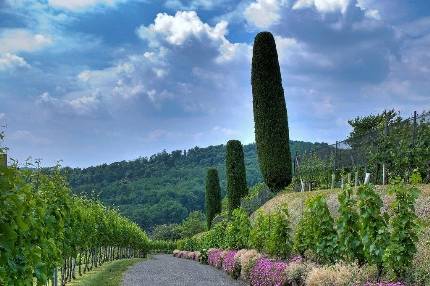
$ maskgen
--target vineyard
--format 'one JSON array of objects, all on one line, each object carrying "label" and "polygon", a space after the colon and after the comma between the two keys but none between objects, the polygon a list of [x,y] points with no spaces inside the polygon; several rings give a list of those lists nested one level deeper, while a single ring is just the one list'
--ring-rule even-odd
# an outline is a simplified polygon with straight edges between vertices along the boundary
[{"label": "vineyard", "polygon": [[145,233],[137,224],[122,216],[114,209],[108,209],[99,202],[82,197],[72,195],[70,190],[64,179],[60,174],[59,167],[55,168],[50,175],[43,174],[40,170],[26,168],[20,169],[16,166],[6,167],[0,165],[0,285],[44,285],[50,281],[57,285],[57,280],[63,285],[80,275],[106,262],[122,258],[143,257],[148,253],[149,241]]},{"label": "vineyard", "polygon": [[396,177],[407,178],[416,168],[426,183],[430,181],[430,112],[424,112],[419,116],[416,111],[413,117],[405,119],[391,109],[380,114],[367,116],[348,121],[353,130],[347,139],[331,145],[323,145],[306,152],[294,154],[295,182],[301,190],[307,190],[339,187],[347,181],[356,185],[363,182],[367,172],[371,176],[369,181],[375,184],[385,184]]}]

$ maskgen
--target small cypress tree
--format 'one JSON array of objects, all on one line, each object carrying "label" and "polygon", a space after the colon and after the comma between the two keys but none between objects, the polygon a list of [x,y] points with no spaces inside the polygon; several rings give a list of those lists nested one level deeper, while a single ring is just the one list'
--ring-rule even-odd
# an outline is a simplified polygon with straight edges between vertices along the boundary
[{"label": "small cypress tree", "polygon": [[221,212],[221,188],[220,188],[218,172],[215,168],[211,168],[207,170],[206,185],[206,201],[205,199],[206,206],[206,210],[207,226],[210,230],[213,219],[217,214]]},{"label": "small cypress tree", "polygon": [[226,153],[227,190],[228,204],[229,214],[236,208],[240,207],[240,199],[245,196],[246,196],[248,192],[246,180],[246,173],[244,159],[243,148],[241,142],[237,140],[231,140],[227,142]]},{"label": "small cypress tree", "polygon": [[269,188],[275,191],[281,190],[290,184],[292,179],[291,167],[291,157],[289,145],[289,134],[287,112],[285,101],[281,75],[275,41],[273,35],[269,32],[260,32],[255,38],[253,50],[251,82],[252,82],[253,104],[255,128],[255,135],[259,165],[265,181]]}]

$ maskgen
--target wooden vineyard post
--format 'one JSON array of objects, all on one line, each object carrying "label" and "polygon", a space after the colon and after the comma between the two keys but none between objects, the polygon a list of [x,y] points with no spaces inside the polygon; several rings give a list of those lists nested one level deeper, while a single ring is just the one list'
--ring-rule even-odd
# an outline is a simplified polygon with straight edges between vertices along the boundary
[{"label": "wooden vineyard post", "polygon": [[7,154],[3,153],[0,153],[0,166],[3,167],[7,167]]},{"label": "wooden vineyard post", "polygon": [[358,179],[359,181],[358,176],[358,171],[356,171],[355,174],[355,185],[354,183],[355,187],[358,187]]}]

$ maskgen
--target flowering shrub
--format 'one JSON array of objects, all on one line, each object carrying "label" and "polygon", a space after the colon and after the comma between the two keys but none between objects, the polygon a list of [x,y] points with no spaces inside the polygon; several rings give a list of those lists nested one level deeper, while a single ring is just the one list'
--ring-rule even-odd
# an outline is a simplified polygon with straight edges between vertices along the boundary
[{"label": "flowering shrub", "polygon": [[285,262],[277,261],[273,261],[267,258],[263,257],[256,261],[255,265],[252,269],[250,275],[250,286],[281,286],[286,283],[286,279],[285,270],[288,264]]},{"label": "flowering shrub", "polygon": [[200,256],[200,252],[196,251],[198,252],[186,251],[174,250],[173,252],[173,256],[179,258],[183,258],[192,260],[199,261]]},{"label": "flowering shrub", "polygon": [[224,255],[224,251],[221,249],[209,249],[208,252],[208,264],[217,268],[221,269]]},{"label": "flowering shrub", "polygon": [[329,266],[316,267],[312,268],[307,277],[305,285],[310,286],[339,286],[362,285],[365,283],[368,278],[364,273],[362,268],[355,264],[348,265],[341,263],[337,263],[337,264]]},{"label": "flowering shrub", "polygon": [[241,272],[240,274],[241,278],[247,281],[249,280],[250,273],[256,262],[262,256],[255,250],[244,250],[243,252],[239,251],[236,256],[238,261],[241,266]]},{"label": "flowering shrub", "polygon": [[225,255],[224,253],[223,264],[223,269],[234,278],[236,279],[239,277],[240,271],[240,264],[236,261],[235,257],[238,251],[232,250],[228,251],[226,251]]},{"label": "flowering shrub", "polygon": [[309,273],[316,265],[311,262],[306,262],[301,259],[294,261],[290,262],[288,266],[285,271],[285,274],[287,278],[288,285],[295,285],[300,286],[304,285]]}]

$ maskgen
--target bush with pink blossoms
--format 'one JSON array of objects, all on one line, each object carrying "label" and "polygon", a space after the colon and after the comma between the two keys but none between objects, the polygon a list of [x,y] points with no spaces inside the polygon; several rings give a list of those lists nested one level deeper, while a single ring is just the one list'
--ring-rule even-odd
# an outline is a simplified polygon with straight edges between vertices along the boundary
[{"label": "bush with pink blossoms", "polygon": [[236,259],[236,255],[238,251],[233,250],[229,250],[224,254],[223,263],[223,267],[224,271],[225,271],[235,279],[239,278],[241,266],[240,265]]},{"label": "bush with pink blossoms", "polygon": [[222,249],[209,249],[208,252],[208,264],[215,267],[219,269],[221,269],[223,260],[224,252]]},{"label": "bush with pink blossoms", "polygon": [[286,269],[288,265],[286,262],[278,261],[274,261],[264,257],[257,260],[254,267],[252,269],[250,275],[250,286],[280,286],[285,285],[286,281],[285,269]]}]

